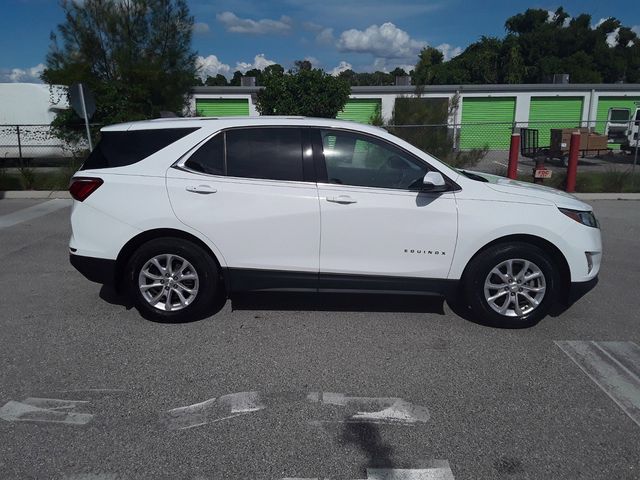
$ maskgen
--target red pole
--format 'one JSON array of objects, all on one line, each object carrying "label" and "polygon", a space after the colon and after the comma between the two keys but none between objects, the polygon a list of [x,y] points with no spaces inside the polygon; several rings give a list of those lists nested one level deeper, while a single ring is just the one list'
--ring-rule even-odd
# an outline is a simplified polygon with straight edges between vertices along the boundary
[{"label": "red pole", "polygon": [[576,181],[579,150],[581,135],[579,132],[572,132],[571,137],[569,155],[567,173],[566,192],[575,192]]},{"label": "red pole", "polygon": [[520,139],[520,133],[512,133],[510,146],[508,167],[507,176],[510,179],[517,179],[517,167],[519,155]]}]

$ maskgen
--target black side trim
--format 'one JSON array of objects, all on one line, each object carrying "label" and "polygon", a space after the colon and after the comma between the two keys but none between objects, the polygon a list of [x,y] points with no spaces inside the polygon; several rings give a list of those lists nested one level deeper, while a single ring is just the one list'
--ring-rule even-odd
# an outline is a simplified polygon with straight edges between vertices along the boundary
[{"label": "black side trim", "polygon": [[70,263],[84,276],[89,280],[96,283],[113,285],[115,282],[116,260],[103,259],[70,254]]},{"label": "black side trim", "polygon": [[404,294],[419,295],[442,295],[446,296],[455,291],[458,284],[458,280],[368,275],[330,274],[321,274],[305,272],[277,271],[273,270],[228,268],[229,287],[232,293],[256,292],[261,291],[284,292],[354,293]]},{"label": "black side trim", "polygon": [[332,274],[320,274],[319,281],[319,291],[324,293],[341,292],[366,293],[370,292],[395,294],[399,293],[419,295],[447,295],[454,290],[459,281],[453,280],[426,278],[368,275]]},{"label": "black side trim", "polygon": [[253,269],[229,268],[228,273],[231,293],[265,291],[317,291],[318,277],[317,273]]}]

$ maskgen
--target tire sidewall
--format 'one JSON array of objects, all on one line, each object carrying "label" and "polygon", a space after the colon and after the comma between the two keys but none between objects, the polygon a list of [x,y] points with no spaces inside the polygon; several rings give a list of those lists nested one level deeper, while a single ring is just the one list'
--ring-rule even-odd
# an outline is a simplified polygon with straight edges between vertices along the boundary
[{"label": "tire sidewall", "polygon": [[[560,280],[559,273],[549,257],[543,250],[536,246],[524,243],[514,243],[497,245],[489,248],[472,260],[463,278],[463,284],[466,296],[474,315],[480,317],[483,323],[498,327],[511,328],[523,328],[535,325],[547,314],[555,302]],[[539,267],[545,278],[545,295],[540,305],[531,312],[521,317],[513,317],[502,315],[492,309],[484,297],[484,285],[486,278],[491,270],[500,263],[510,259],[522,259],[531,261]]]},{"label": "tire sidewall", "polygon": [[[192,242],[182,239],[165,238],[150,241],[142,245],[131,257],[126,270],[126,279],[127,289],[136,307],[142,316],[149,320],[166,323],[180,323],[198,320],[207,316],[215,299],[218,285],[218,268],[215,262],[202,248]],[[180,256],[189,262],[197,272],[199,284],[198,292],[194,301],[186,307],[180,310],[167,312],[156,308],[149,304],[143,297],[138,285],[138,277],[142,268],[151,258],[163,254],[171,254]]]}]

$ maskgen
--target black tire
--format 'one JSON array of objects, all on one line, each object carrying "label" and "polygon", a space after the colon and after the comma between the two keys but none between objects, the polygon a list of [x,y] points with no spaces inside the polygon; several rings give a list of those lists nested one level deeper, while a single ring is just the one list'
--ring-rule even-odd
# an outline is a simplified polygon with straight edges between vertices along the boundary
[{"label": "black tire", "polygon": [[[126,288],[136,308],[144,318],[153,321],[167,323],[179,323],[199,320],[205,318],[213,313],[217,297],[222,294],[218,287],[220,274],[218,265],[211,255],[198,245],[186,239],[167,237],[152,240],[140,246],[131,257],[128,263],[125,274]],[[157,308],[149,303],[143,296],[138,283],[140,273],[145,264],[156,256],[166,254],[175,255],[181,257],[190,263],[198,276],[198,288],[194,298],[191,303],[179,310],[168,311]]]},{"label": "black tire", "polygon": [[[481,252],[472,259],[466,269],[462,281],[462,285],[464,296],[471,309],[472,318],[482,324],[505,328],[526,328],[536,324],[547,315],[556,302],[560,284],[560,274],[550,255],[540,248],[532,244],[521,242],[495,244]],[[537,266],[544,276],[545,292],[538,306],[531,311],[521,316],[510,316],[501,314],[492,308],[485,297],[485,281],[492,269],[504,261],[518,259],[530,261]],[[521,298],[518,293],[508,293],[504,295],[513,295],[516,299]]]}]

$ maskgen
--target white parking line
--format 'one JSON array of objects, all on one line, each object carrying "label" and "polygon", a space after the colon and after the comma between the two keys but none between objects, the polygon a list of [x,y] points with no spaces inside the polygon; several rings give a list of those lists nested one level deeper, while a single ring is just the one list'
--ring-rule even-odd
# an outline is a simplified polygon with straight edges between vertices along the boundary
[{"label": "white parking line", "polygon": [[320,426],[325,423],[343,423],[348,422],[361,423],[389,424],[411,426],[427,422],[430,418],[428,408],[414,404],[397,397],[351,397],[341,393],[325,392],[311,392],[307,394],[281,395],[263,395],[255,391],[229,394],[189,405],[168,410],[161,414],[161,420],[169,429],[182,430],[198,427],[263,410],[278,405],[298,402],[345,407],[347,415],[341,420],[309,420],[310,425]]},{"label": "white parking line", "polygon": [[29,221],[41,217],[58,210],[72,205],[72,200],[64,199],[55,199],[38,204],[0,217],[0,229],[10,227],[26,221]]},{"label": "white parking line", "polygon": [[[367,478],[362,480],[455,480],[448,461],[446,460],[432,460],[421,466],[424,468],[416,469],[375,468],[367,468]],[[299,477],[286,477],[281,480],[330,480],[322,477],[305,478]]]},{"label": "white parking line", "polygon": [[350,397],[341,393],[323,392],[311,392],[307,397],[307,401],[314,403],[318,403],[341,406],[354,408],[358,411],[349,417],[348,421],[375,423],[393,423],[409,425],[417,423],[423,423],[428,421],[430,417],[428,409],[422,406],[413,404],[397,397]]},{"label": "white parking line", "polygon": [[31,422],[60,423],[74,425],[84,425],[90,422],[93,418],[93,414],[78,413],[67,411],[74,408],[78,405],[89,403],[84,401],[53,399],[27,398],[21,402],[10,401],[0,408],[0,419],[11,422]]},{"label": "white parking line", "polygon": [[561,349],[640,427],[640,347],[632,342],[604,342],[582,341],[555,341],[556,345]]}]

